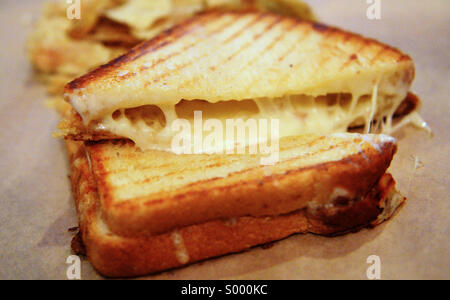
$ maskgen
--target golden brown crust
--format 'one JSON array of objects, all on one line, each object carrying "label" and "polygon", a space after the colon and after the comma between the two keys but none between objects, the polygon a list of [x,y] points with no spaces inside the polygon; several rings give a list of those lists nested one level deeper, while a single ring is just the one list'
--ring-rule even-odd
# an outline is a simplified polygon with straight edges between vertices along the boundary
[{"label": "golden brown crust", "polygon": [[107,131],[94,129],[84,125],[82,121],[81,117],[72,107],[68,108],[65,107],[63,113],[62,111],[63,118],[58,125],[56,136],[76,141],[95,141],[115,139],[120,139],[122,138]]},{"label": "golden brown crust", "polygon": [[254,246],[281,239],[293,234],[310,232],[327,235],[336,234],[363,227],[378,224],[377,218],[382,212],[384,203],[396,194],[394,181],[390,175],[384,175],[378,183],[364,199],[356,202],[350,201],[328,209],[311,210],[303,209],[292,213],[274,217],[243,217],[225,221],[217,220],[195,225],[187,226],[171,232],[149,237],[122,237],[111,233],[104,225],[99,218],[98,206],[99,201],[87,158],[84,154],[83,144],[71,141],[67,141],[72,173],[71,177],[80,223],[80,229],[87,252],[88,258],[95,268],[102,274],[109,277],[126,277],[143,275],[182,266],[212,257],[223,255],[229,253],[242,251]]}]

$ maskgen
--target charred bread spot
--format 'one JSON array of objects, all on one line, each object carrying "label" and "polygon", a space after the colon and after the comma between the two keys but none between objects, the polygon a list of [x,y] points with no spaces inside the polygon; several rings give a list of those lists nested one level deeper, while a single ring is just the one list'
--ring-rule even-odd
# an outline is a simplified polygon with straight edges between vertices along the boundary
[{"label": "charred bread spot", "polygon": [[82,239],[81,232],[78,232],[73,238],[71,242],[71,248],[75,255],[84,256],[86,256],[86,249]]},{"label": "charred bread spot", "polygon": [[[378,200],[380,195],[373,195],[372,192],[362,200],[358,201],[347,199],[346,205],[335,206],[331,208],[325,208],[325,207],[317,209],[314,214],[310,214],[308,215],[310,223],[313,225],[309,230],[313,233],[318,233],[327,235],[330,234],[338,234],[352,228],[364,227],[374,221],[381,212],[381,210],[378,206],[377,198]],[[374,189],[375,193],[377,193],[376,189]]]},{"label": "charred bread spot", "polygon": [[405,116],[418,109],[420,105],[420,99],[414,94],[410,92],[409,92],[407,96],[403,102],[399,106],[394,114],[394,117],[398,117]]},{"label": "charred bread spot", "polygon": [[[400,205],[394,205],[394,207],[387,207],[390,196],[396,192],[395,187],[395,182],[390,174],[384,174],[377,183],[366,196],[362,198],[343,201],[339,200],[341,205],[337,205],[336,200],[331,207],[323,207],[312,210],[307,210],[306,215],[308,219],[309,225],[308,231],[311,233],[329,236],[335,236],[357,231],[362,228],[373,227],[390,217]],[[406,198],[402,197],[402,204]]]},{"label": "charred bread spot", "polygon": [[344,207],[349,205],[352,201],[353,200],[346,197],[340,196],[334,200],[333,205],[336,207]]},{"label": "charred bread spot", "polygon": [[68,232],[74,232],[78,231],[79,228],[77,227],[72,227],[68,229]]},{"label": "charred bread spot", "polygon": [[262,245],[261,246],[262,249],[265,250],[272,248],[275,244],[275,242],[268,242],[270,243],[266,243]]},{"label": "charred bread spot", "polygon": [[319,32],[324,32],[329,30],[330,28],[330,27],[324,24],[320,23],[313,23],[312,26],[313,29]]}]

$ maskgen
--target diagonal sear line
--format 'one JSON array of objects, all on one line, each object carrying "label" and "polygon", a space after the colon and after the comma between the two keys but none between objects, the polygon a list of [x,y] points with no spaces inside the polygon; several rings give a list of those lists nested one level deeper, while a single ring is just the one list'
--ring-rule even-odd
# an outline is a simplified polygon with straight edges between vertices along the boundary
[{"label": "diagonal sear line", "polygon": [[[172,75],[175,73],[180,73],[180,71],[205,57],[207,57],[216,52],[221,47],[217,47],[211,52],[207,53],[201,57],[196,59],[197,60],[192,60],[179,66],[178,67],[177,69],[170,72],[165,73],[158,78],[152,81],[155,83],[158,82],[162,79],[166,78],[167,76]],[[244,28],[248,28],[252,26],[257,23],[257,22],[263,15],[264,14],[260,14],[254,19],[243,27]],[[225,28],[223,27],[230,25],[234,21],[230,21],[229,24],[222,26],[222,27],[215,30],[208,35],[208,37],[210,37],[216,33],[221,31]],[[245,31],[241,28],[237,33],[233,34],[233,35],[230,40],[231,41],[238,37]],[[207,38],[205,38],[200,41],[203,43],[207,41]],[[201,43],[195,43],[195,42],[192,44],[197,46]],[[151,84],[151,82],[150,82],[145,85],[147,86]],[[235,15],[232,16],[236,17]]]},{"label": "diagonal sear line", "polygon": [[[241,35],[252,26],[256,25],[260,20],[268,16],[267,14],[260,14],[258,18],[254,19],[251,23],[243,27],[237,32],[232,36],[232,39],[228,38],[226,44],[235,39]],[[179,86],[183,86],[194,82],[198,80],[198,79],[199,78],[195,77],[191,79],[183,82]],[[211,55],[215,53],[219,50],[222,45],[221,45],[200,59],[211,56]],[[218,66],[224,64],[223,63],[213,66],[211,66],[210,69],[215,70],[219,67]],[[238,53],[242,50],[242,46],[241,48],[237,50],[238,51],[230,56],[233,56]]]}]

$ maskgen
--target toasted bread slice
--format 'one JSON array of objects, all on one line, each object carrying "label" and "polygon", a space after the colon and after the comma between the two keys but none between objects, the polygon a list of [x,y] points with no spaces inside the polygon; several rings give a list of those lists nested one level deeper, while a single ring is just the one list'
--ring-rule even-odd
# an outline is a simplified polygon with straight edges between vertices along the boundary
[{"label": "toasted bread slice", "polygon": [[[227,119],[238,105],[243,106],[239,109],[241,118],[276,118],[280,120],[280,136],[289,136],[307,133],[324,134],[347,131],[350,127],[365,126],[365,132],[370,132],[372,121],[379,120],[381,131],[388,134],[393,130],[392,117],[407,95],[415,73],[414,65],[410,57],[396,49],[373,40],[335,28],[311,22],[268,13],[246,12],[223,12],[213,11],[201,14],[132,49],[129,53],[73,81],[66,86],[65,97],[73,106],[83,124],[64,121],[70,128],[64,132],[79,139],[94,140],[101,136],[130,138],[141,149],[156,149],[171,150],[167,145],[174,133],[169,131],[172,121],[183,116],[191,121],[194,110],[200,109],[204,115],[212,115],[222,120]],[[149,133],[142,135],[143,128]]]},{"label": "toasted bread slice", "polygon": [[280,139],[279,161],[273,166],[261,166],[261,158],[268,156],[263,154],[223,155],[177,155],[169,152],[155,151],[142,152],[131,143],[124,140],[99,142],[87,144],[86,149],[99,196],[99,208],[105,223],[111,231],[124,236],[137,236],[158,234],[172,229],[216,219],[223,219],[244,216],[263,216],[284,214],[307,207],[319,207],[332,204],[336,199],[344,198],[350,201],[355,201],[366,195],[388,168],[396,149],[396,144],[393,138],[382,135],[338,134],[325,137],[309,135]]},{"label": "toasted bread slice", "polygon": [[67,97],[85,121],[95,120],[118,109],[153,104],[175,104],[182,100],[202,99],[213,103],[219,101],[282,97],[286,95],[306,94],[316,96],[334,93],[353,93],[354,79],[362,79],[356,83],[363,94],[372,94],[373,80],[382,75],[386,85],[390,79],[409,88],[414,76],[414,66],[409,56],[393,48],[373,40],[332,27],[268,13],[237,13],[213,11],[195,17],[138,46],[125,55],[69,83],[65,90]]},{"label": "toasted bread slice", "polygon": [[[84,142],[66,141],[71,164],[71,180],[79,218],[79,227],[89,260],[101,274],[111,277],[123,277],[143,275],[181,266],[212,257],[245,250],[253,246],[281,239],[293,234],[309,232],[326,235],[333,235],[355,230],[368,226],[374,226],[389,218],[405,200],[395,189],[395,183],[390,175],[384,175],[371,187],[364,196],[354,201],[344,201],[346,197],[340,197],[337,204],[319,207],[305,207],[290,213],[277,216],[254,217],[246,216],[235,218],[213,220],[197,224],[186,226],[157,235],[125,237],[111,231],[102,216],[102,205],[99,181],[93,173],[86,152]],[[363,145],[364,153],[368,154],[368,149]],[[327,170],[326,164],[319,167]]]}]

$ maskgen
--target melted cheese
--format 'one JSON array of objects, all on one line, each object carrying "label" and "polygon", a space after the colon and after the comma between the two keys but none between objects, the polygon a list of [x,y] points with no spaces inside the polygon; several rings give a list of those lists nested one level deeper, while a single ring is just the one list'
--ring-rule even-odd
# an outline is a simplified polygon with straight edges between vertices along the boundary
[{"label": "melted cheese", "polygon": [[366,133],[370,133],[371,131],[372,122],[377,109],[378,93],[378,83],[375,85],[374,86],[371,99],[371,109],[370,116],[367,118],[366,119],[365,125]]},{"label": "melted cheese", "polygon": [[[359,93],[345,94],[332,94],[317,97],[301,95],[272,99],[264,98],[260,99],[237,101],[226,101],[219,104],[203,101],[202,112],[205,117],[202,121],[204,125],[209,115],[220,121],[223,126],[223,143],[215,145],[223,149],[201,149],[205,152],[213,152],[220,153],[235,142],[235,136],[228,136],[226,130],[227,119],[231,117],[242,120],[246,125],[251,125],[250,119],[256,120],[258,132],[262,131],[259,120],[267,120],[267,140],[262,140],[261,135],[253,136],[246,130],[245,145],[251,145],[267,141],[271,136],[271,119],[279,119],[279,138],[307,133],[324,134],[347,131],[353,126],[364,126],[364,133],[381,133],[390,134],[404,125],[412,123],[423,128],[429,128],[416,112],[404,118],[398,123],[394,125],[392,120],[394,114],[406,95],[406,90],[396,94],[385,94],[379,90],[379,80],[373,84],[372,95]],[[117,135],[126,137],[134,141],[138,147],[144,150],[159,150],[172,151],[172,140],[179,132],[172,130],[172,123],[179,118],[179,110],[175,104],[159,105],[162,121],[155,121],[155,115],[149,115],[139,111],[145,107],[133,108],[135,115],[131,117],[127,115],[128,110],[122,109],[106,116],[102,119],[95,122],[96,129],[102,129]],[[191,148],[194,149],[194,125],[193,112],[199,104],[194,101],[184,101],[183,108],[188,109],[192,106],[192,116],[186,119],[191,124]],[[241,103],[245,109],[236,110],[236,103]],[[209,132],[201,130],[204,138]],[[251,102],[244,106],[243,101]],[[256,108],[250,108],[252,104]]]},{"label": "melted cheese", "polygon": [[181,264],[185,264],[189,262],[190,257],[188,252],[184,243],[184,239],[179,231],[175,230],[171,235],[173,243],[175,247],[175,255],[177,259]]}]

